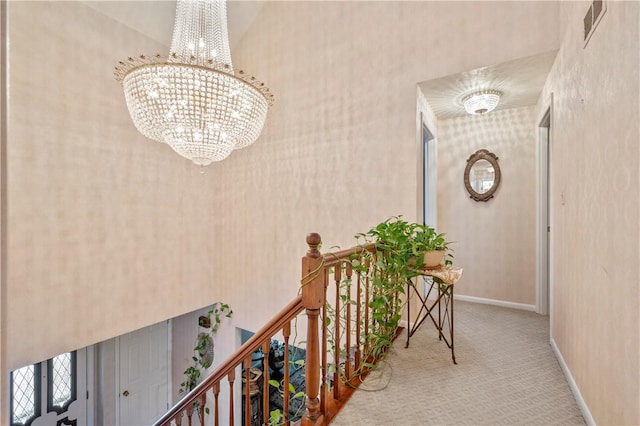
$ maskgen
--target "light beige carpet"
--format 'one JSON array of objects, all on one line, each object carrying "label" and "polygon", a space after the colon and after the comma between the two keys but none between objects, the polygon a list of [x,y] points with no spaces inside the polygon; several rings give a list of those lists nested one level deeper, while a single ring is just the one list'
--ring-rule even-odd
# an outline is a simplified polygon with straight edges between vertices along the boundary
[{"label": "light beige carpet", "polygon": [[384,364],[369,376],[334,420],[331,425],[526,425],[566,425],[585,424],[584,420],[549,344],[549,318],[531,312],[455,301],[455,346],[458,365],[452,363],[449,349],[444,342],[438,340],[437,333],[430,320],[425,321],[412,338],[409,348],[405,349],[406,331],[398,338]]}]

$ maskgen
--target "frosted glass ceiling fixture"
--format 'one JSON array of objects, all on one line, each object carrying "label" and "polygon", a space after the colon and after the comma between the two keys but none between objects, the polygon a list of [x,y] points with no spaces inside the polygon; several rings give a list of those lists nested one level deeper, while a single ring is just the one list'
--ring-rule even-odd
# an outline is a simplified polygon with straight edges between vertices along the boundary
[{"label": "frosted glass ceiling fixture", "polygon": [[225,159],[235,149],[243,148],[255,142],[263,128],[269,106],[273,104],[274,97],[264,84],[240,70],[234,74],[230,53],[227,26],[226,1],[178,0],[171,48],[168,56],[159,55],[131,57],[117,64],[114,74],[117,80],[122,83],[128,109],[135,127],[146,137],[170,145],[175,152],[201,166]]},{"label": "frosted glass ceiling fixture", "polygon": [[499,103],[501,92],[494,90],[483,90],[485,91],[476,92],[463,97],[462,102],[467,113],[477,115],[485,114],[495,109]]}]

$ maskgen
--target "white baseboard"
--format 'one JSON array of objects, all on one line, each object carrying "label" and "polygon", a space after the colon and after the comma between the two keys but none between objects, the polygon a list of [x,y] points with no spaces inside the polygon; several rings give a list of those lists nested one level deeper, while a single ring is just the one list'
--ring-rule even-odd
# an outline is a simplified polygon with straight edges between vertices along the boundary
[{"label": "white baseboard", "polygon": [[575,398],[579,408],[588,426],[595,426],[596,423],[592,416],[588,407],[582,396],[578,387],[569,369],[564,360],[562,355],[553,338],[550,339],[550,344],[555,355],[560,365],[566,379]]},{"label": "white baseboard", "polygon": [[535,312],[535,305],[524,304],[506,301],[491,299],[462,295],[454,295],[454,299],[467,302],[486,304],[504,307],[522,310]]}]

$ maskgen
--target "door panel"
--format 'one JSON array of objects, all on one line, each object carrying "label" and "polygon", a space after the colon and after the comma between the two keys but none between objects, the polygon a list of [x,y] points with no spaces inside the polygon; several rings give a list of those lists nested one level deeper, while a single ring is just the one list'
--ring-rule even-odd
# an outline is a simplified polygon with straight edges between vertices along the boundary
[{"label": "door panel", "polygon": [[168,359],[169,344],[168,337],[168,322],[162,322],[146,328],[130,333],[119,338],[119,392],[118,397],[120,411],[119,424],[123,426],[149,424],[162,415],[168,409],[168,376],[169,372]]}]

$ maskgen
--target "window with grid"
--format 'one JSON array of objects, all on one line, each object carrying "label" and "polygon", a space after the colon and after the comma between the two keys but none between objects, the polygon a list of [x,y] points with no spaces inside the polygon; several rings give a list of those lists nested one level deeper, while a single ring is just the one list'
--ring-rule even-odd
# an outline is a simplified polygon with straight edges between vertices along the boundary
[{"label": "window with grid", "polygon": [[40,365],[36,364],[20,368],[12,372],[10,377],[11,383],[10,397],[11,399],[11,408],[10,417],[12,426],[25,426],[31,424],[32,421],[40,415],[40,400],[41,388]]},{"label": "window with grid", "polygon": [[76,352],[70,352],[58,356],[47,361],[47,411],[64,412],[71,402],[76,399]]},{"label": "window with grid", "polygon": [[[11,392],[10,396],[11,404],[10,410],[11,426],[28,426],[44,412],[54,411],[60,414],[66,412],[72,402],[76,400],[77,388],[77,374],[76,351],[62,354],[42,363],[26,366],[12,372],[10,377],[11,383]],[[46,399],[46,407],[42,399]],[[47,391],[42,395],[43,390]]]}]

